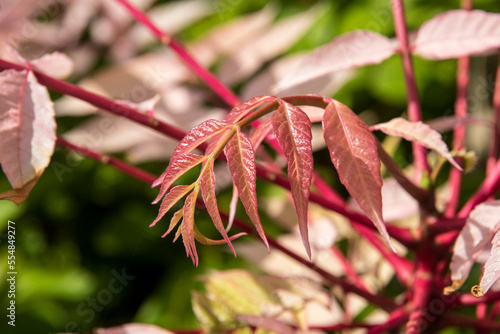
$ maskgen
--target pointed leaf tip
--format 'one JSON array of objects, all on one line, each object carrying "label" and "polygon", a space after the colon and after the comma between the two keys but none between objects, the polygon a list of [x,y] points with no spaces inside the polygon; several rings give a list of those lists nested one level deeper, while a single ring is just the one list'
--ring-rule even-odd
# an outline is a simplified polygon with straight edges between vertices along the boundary
[{"label": "pointed leaf tip", "polygon": [[375,225],[387,244],[396,252],[388,234],[382,216],[382,180],[380,171],[381,165],[378,155],[376,141],[366,124],[347,106],[337,101],[333,100],[326,106],[323,122],[324,138],[330,153],[331,159],[339,175],[340,180],[368,217]]},{"label": "pointed leaf tip", "polygon": [[273,130],[276,136],[278,142],[286,158],[288,165],[288,175],[290,182],[291,192],[298,218],[299,225],[299,229],[303,243],[309,258],[311,258],[311,249],[308,236],[308,202],[313,170],[312,141],[311,121],[305,112],[299,108],[286,102],[281,100],[280,105],[271,118]]}]

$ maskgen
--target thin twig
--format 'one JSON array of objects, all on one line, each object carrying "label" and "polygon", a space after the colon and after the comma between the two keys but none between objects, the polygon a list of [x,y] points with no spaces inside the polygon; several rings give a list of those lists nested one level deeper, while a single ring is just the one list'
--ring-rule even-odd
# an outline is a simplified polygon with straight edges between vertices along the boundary
[{"label": "thin twig", "polygon": [[[391,0],[395,24],[396,36],[400,43],[400,49],[408,98],[408,114],[410,121],[417,122],[422,120],[420,102],[416,82],[413,64],[409,47],[409,43],[403,1],[401,0]],[[415,164],[415,175],[417,183],[420,180],[422,171],[426,171],[430,176],[430,168],[426,159],[426,152],[424,147],[416,143],[412,143],[413,152]]]}]

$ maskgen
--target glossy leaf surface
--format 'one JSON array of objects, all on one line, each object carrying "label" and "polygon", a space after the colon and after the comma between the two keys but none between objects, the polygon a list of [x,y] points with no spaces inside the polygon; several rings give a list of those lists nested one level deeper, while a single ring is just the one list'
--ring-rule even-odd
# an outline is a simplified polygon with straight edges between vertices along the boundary
[{"label": "glossy leaf surface", "polygon": [[377,151],[376,142],[368,127],[356,114],[343,104],[337,101],[332,101],[327,105],[323,122],[324,138],[329,150],[331,159],[339,175],[340,180],[365,213],[373,222],[389,246],[394,250],[382,218],[382,199],[381,190],[383,185],[380,170],[381,166]]}]

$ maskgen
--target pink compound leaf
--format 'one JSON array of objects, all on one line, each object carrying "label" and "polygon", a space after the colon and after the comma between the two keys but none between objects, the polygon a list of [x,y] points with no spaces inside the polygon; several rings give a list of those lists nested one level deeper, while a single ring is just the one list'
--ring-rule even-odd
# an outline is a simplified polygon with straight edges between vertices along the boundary
[{"label": "pink compound leaf", "polygon": [[278,142],[285,156],[288,163],[288,175],[290,182],[292,196],[298,217],[299,229],[307,254],[311,259],[311,251],[308,236],[308,202],[313,170],[312,141],[311,122],[308,116],[299,108],[284,101],[280,101],[280,106],[272,116],[272,126]]},{"label": "pink compound leaf", "polygon": [[330,152],[331,159],[339,175],[340,180],[360,207],[375,225],[388,245],[395,251],[386,229],[382,216],[382,197],[381,192],[383,183],[380,172],[381,166],[377,151],[375,139],[366,125],[353,111],[343,104],[337,101],[331,101],[326,108],[323,122],[324,138]]},{"label": "pink compound leaf", "polygon": [[[204,142],[213,137],[216,136],[232,126],[229,124],[223,123],[217,120],[211,119],[198,125],[190,130],[186,135],[179,143],[175,149],[171,159],[171,161],[175,161],[178,155],[189,153],[200,145]],[[152,188],[162,184],[166,171],[153,183]]]},{"label": "pink compound leaf", "polygon": [[236,127],[236,133],[229,141],[225,148],[225,153],[228,160],[228,166],[234,182],[238,194],[244,206],[247,213],[255,227],[259,235],[269,250],[269,245],[259,218],[256,191],[256,171],[255,152],[249,139],[241,132],[239,127]]},{"label": "pink compound leaf", "polygon": [[447,59],[475,55],[496,50],[500,47],[500,14],[496,13],[490,13],[479,10],[451,10],[438,15],[424,23],[418,30],[416,37],[411,47],[414,54],[427,59]]}]

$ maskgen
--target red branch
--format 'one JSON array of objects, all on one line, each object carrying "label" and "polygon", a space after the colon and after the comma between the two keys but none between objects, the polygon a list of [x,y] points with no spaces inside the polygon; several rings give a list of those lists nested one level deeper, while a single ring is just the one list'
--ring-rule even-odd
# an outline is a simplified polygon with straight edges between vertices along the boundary
[{"label": "red branch", "polygon": [[139,22],[152,32],[162,43],[170,47],[184,61],[186,65],[216,93],[223,99],[228,106],[233,107],[240,102],[239,98],[213,75],[197,62],[172,36],[162,31],[141,11],[132,5],[126,0],[115,0],[126,8],[135,18]]},{"label": "red branch", "polygon": [[[415,122],[422,120],[420,103],[419,98],[414,71],[409,45],[406,21],[404,13],[404,6],[402,0],[391,0],[395,24],[396,36],[400,43],[400,49],[408,98],[408,114],[410,121]],[[423,146],[416,143],[412,143],[413,151],[415,161],[416,177],[416,181],[420,180],[422,170],[430,174],[430,169],[426,159],[426,152]]]}]

